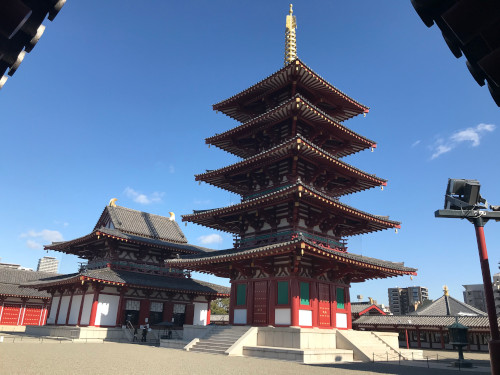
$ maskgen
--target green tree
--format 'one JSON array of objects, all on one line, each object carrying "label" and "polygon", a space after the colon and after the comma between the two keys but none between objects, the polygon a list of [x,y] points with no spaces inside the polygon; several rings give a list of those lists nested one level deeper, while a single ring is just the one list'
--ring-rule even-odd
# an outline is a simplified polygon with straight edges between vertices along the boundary
[{"label": "green tree", "polygon": [[220,298],[212,301],[210,306],[211,310],[211,314],[216,315],[225,315],[229,313],[229,298]]}]

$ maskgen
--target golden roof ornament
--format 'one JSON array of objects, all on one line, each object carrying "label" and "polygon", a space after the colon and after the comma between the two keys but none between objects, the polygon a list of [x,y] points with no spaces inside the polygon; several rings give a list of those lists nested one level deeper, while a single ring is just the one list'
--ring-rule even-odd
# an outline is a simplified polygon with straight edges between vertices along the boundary
[{"label": "golden roof ornament", "polygon": [[449,290],[446,284],[445,286],[444,284],[443,288],[444,296],[449,296]]},{"label": "golden roof ornament", "polygon": [[119,199],[115,198],[112,198],[109,202],[109,206],[112,207],[116,207],[116,201]]},{"label": "golden roof ornament", "polygon": [[286,33],[285,52],[285,56],[284,65],[286,65],[296,59],[297,59],[296,31],[297,26],[296,22],[296,18],[293,14],[293,4],[290,5],[289,15],[286,16]]},{"label": "golden roof ornament", "polygon": [[174,212],[169,212],[170,215],[169,220],[171,221],[175,221],[175,216]]}]

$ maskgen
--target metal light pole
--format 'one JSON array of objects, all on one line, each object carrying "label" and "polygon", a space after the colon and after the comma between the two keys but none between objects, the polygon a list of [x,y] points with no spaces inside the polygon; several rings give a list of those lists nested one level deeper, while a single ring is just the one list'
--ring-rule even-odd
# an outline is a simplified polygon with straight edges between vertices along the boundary
[{"label": "metal light pole", "polygon": [[490,220],[500,221],[500,212],[496,211],[483,211],[484,207],[479,207],[480,203],[487,203],[479,194],[479,183],[474,180],[454,180],[450,179],[445,200],[445,209],[435,211],[435,217],[446,218],[455,218],[466,219],[474,224],[478,246],[479,256],[483,280],[487,310],[489,320],[491,341],[489,342],[489,346],[491,369],[493,375],[500,375],[500,335],[494,300],[493,290],[488,257],[484,233],[484,225]]}]

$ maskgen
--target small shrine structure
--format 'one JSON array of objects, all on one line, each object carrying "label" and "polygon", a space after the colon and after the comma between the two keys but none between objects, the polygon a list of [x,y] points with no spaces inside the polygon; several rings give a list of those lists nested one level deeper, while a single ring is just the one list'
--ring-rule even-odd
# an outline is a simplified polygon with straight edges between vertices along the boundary
[{"label": "small shrine structure", "polygon": [[400,223],[389,218],[368,213],[342,203],[341,196],[387,184],[386,180],[350,165],[343,158],[363,150],[376,148],[375,142],[349,129],[342,122],[355,116],[367,113],[369,109],[329,83],[296,57],[295,21],[291,8],[286,23],[285,64],[283,68],[245,90],[213,106],[214,110],[221,112],[239,122],[238,126],[206,139],[206,143],[243,158],[237,163],[198,175],[196,179],[240,195],[241,202],[230,206],[202,211],[183,216],[183,220],[233,234],[235,239],[233,249],[184,255],[177,259],[166,260],[169,266],[203,272],[229,278],[231,282],[230,324],[260,326],[290,326],[307,328],[350,329],[352,325],[349,289],[351,284],[373,279],[416,274],[416,269],[395,263],[359,255],[347,251],[346,239],[351,236],[400,227]]},{"label": "small shrine structure", "polygon": [[189,244],[171,212],[170,218],[117,206],[114,199],[105,208],[91,233],[69,241],[53,243],[44,248],[78,256],[88,261],[77,273],[44,278],[23,284],[47,292],[52,296],[46,325],[55,325],[89,327],[120,327],[129,321],[135,326],[147,324],[154,325],[161,322],[173,322],[175,326],[189,325],[206,325],[210,323],[210,302],[215,298],[228,296],[230,288],[192,279],[189,271],[172,269],[165,265],[165,260],[189,254],[201,254],[212,250]]}]

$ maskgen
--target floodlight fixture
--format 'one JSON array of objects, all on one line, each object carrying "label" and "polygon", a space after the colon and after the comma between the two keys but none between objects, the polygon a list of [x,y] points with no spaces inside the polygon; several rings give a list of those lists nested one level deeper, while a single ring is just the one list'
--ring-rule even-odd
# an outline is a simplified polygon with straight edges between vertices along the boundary
[{"label": "floodlight fixture", "polygon": [[[480,196],[480,184],[478,180],[456,179],[449,179],[445,197],[445,203],[444,208],[453,210],[474,209],[485,209],[488,205],[485,199]],[[482,207],[481,204],[485,204]]]}]

